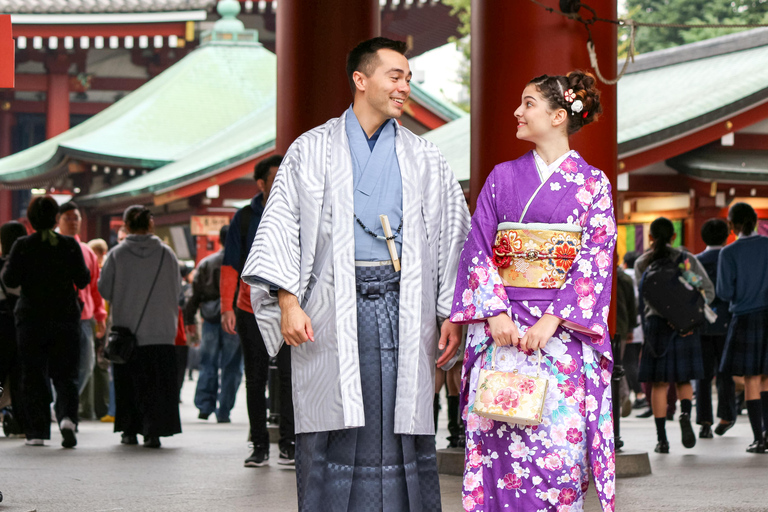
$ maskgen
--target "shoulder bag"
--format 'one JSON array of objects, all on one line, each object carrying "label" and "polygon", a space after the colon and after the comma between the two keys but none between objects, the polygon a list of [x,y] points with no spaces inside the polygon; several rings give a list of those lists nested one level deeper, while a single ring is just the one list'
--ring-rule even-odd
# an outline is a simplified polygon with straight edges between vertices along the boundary
[{"label": "shoulder bag", "polygon": [[132,359],[137,343],[136,335],[143,319],[144,314],[158,278],[163,262],[165,254],[165,248],[161,247],[162,252],[160,261],[154,279],[137,324],[133,331],[126,327],[116,326],[112,326],[109,334],[108,339],[104,352],[105,357],[114,364],[126,364]]}]

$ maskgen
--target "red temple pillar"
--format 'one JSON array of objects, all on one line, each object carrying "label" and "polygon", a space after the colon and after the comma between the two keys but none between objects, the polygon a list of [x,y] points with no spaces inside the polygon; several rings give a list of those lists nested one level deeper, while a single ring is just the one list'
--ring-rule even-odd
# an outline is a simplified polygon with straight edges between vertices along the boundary
[{"label": "red temple pillar", "polygon": [[[564,74],[575,69],[592,70],[586,45],[588,36],[583,24],[547,10],[533,2],[502,0],[472,0],[472,29],[471,162],[470,195],[472,208],[489,173],[496,164],[517,158],[532,148],[531,143],[517,139],[514,112],[520,104],[522,91],[530,79],[543,74]],[[587,127],[571,139],[571,147],[579,151],[589,163],[604,171],[613,184],[614,200],[616,192],[617,154],[616,87],[598,83],[604,113],[596,124]],[[608,78],[615,77],[617,65],[617,36],[615,24],[597,22],[590,26],[602,74]],[[600,18],[616,19],[616,0],[593,0],[590,4]],[[583,8],[581,14],[589,19],[592,15]],[[613,308],[609,326],[614,325]]]},{"label": "red temple pillar", "polygon": [[[11,138],[11,132],[14,122],[14,115],[6,107],[9,103],[3,101],[0,105],[0,158],[8,156],[12,153]],[[1,225],[13,219],[13,213],[12,194],[11,190],[5,189],[0,189],[0,225]]]},{"label": "red temple pillar", "polygon": [[276,16],[277,90],[277,130],[276,151],[283,154],[292,142],[304,132],[342,114],[353,101],[345,72],[346,54],[359,42],[377,36],[380,31],[380,9],[378,0],[318,0],[311,2],[296,0],[281,0]]},{"label": "red temple pillar", "polygon": [[70,123],[69,81],[68,71],[70,64],[69,58],[65,55],[61,54],[55,54],[45,62],[48,74],[48,81],[46,113],[46,138],[49,139],[69,129]]}]

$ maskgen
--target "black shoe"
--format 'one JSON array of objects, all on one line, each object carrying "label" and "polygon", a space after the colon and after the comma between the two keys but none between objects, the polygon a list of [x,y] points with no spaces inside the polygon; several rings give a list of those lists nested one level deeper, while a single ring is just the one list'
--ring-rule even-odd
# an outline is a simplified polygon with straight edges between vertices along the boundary
[{"label": "black shoe", "polygon": [[682,434],[682,443],[685,448],[693,448],[696,444],[696,437],[692,428],[690,420],[690,415],[687,413],[681,413],[679,420],[680,425]]},{"label": "black shoe", "polygon": [[755,441],[748,447],[746,451],[750,453],[766,453],[766,446],[765,439],[761,441]]},{"label": "black shoe", "polygon": [[231,419],[229,418],[217,418],[217,423],[231,423]]},{"label": "black shoe", "polygon": [[137,445],[138,443],[137,435],[135,434],[131,434],[123,433],[121,436],[121,444],[130,445]]},{"label": "black shoe", "polygon": [[642,398],[644,399],[636,399],[632,405],[632,409],[642,409],[649,406],[649,404],[646,398]]},{"label": "black shoe", "polygon": [[712,424],[706,423],[701,426],[699,434],[699,438],[704,439],[710,439],[714,437],[712,430],[711,425]]},{"label": "black shoe", "polygon": [[160,448],[161,446],[160,438],[156,436],[144,436],[144,441],[143,446],[147,448]]},{"label": "black shoe", "polygon": [[674,419],[674,412],[670,413],[667,413],[666,417],[667,421],[673,421]]},{"label": "black shoe", "polygon": [[649,408],[648,410],[643,413],[636,415],[637,418],[649,418],[654,415],[653,414],[652,409]]},{"label": "black shoe", "polygon": [[447,448],[459,448],[459,441],[458,437],[450,436],[445,439],[449,442]]},{"label": "black shoe", "polygon": [[68,418],[64,418],[60,424],[60,429],[62,436],[62,440],[61,445],[65,448],[73,448],[77,445],[77,441],[75,433],[76,425]]},{"label": "black shoe", "polygon": [[290,444],[283,448],[280,448],[279,452],[278,465],[284,465],[286,466],[295,465],[295,444]]},{"label": "black shoe", "polygon": [[210,413],[206,413],[200,412],[198,415],[198,419],[203,420],[208,420]]},{"label": "black shoe", "polygon": [[720,423],[715,427],[714,432],[716,434],[720,436],[722,436],[723,435],[735,425],[735,421],[729,421],[731,422],[724,423]]},{"label": "black shoe", "polygon": [[252,454],[246,459],[244,463],[244,467],[262,467],[268,465],[269,453],[268,448],[264,447],[254,447]]},{"label": "black shoe", "polygon": [[654,450],[657,453],[664,454],[668,454],[669,452],[669,442],[667,441],[659,441],[656,446]]}]

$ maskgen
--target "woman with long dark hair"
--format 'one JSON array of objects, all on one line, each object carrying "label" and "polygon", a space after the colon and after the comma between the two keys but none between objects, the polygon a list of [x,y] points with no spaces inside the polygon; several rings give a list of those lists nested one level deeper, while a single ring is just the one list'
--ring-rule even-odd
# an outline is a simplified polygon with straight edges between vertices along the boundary
[{"label": "woman with long dark hair", "polygon": [[[656,453],[669,453],[669,444],[666,433],[667,397],[669,384],[674,382],[681,405],[680,422],[683,446],[691,449],[697,442],[691,423],[693,389],[690,381],[704,378],[704,365],[698,330],[683,334],[678,333],[661,314],[645,301],[643,313],[644,344],[639,373],[639,381],[652,383],[651,404],[657,432]],[[639,257],[635,264],[636,274],[642,276],[653,262],[668,259],[676,265],[689,263],[691,272],[700,278],[700,287],[704,291],[707,304],[714,299],[714,287],[702,265],[693,255],[671,246],[676,237],[673,224],[668,218],[660,217],[651,223],[650,230],[652,249]],[[641,277],[641,299],[643,281]]]},{"label": "woman with long dark hair", "polygon": [[[517,138],[531,142],[536,148],[516,160],[497,165],[490,174],[480,194],[468,238],[461,255],[451,318],[454,323],[469,323],[464,361],[461,402],[466,424],[466,457],[463,504],[467,511],[538,510],[581,510],[592,473],[603,512],[613,511],[615,463],[611,409],[610,378],[613,361],[607,327],[616,234],[610,183],[602,171],[588,164],[577,151],[571,150],[568,137],[595,120],[602,110],[593,75],[576,70],[565,76],[539,76],[526,85],[517,112]],[[519,407],[523,394],[530,395],[546,390],[540,425],[528,426],[481,417],[475,411],[479,404],[499,404],[508,410]],[[494,352],[499,371],[546,376],[548,385],[508,387],[497,395],[478,389],[480,370],[491,368]]]},{"label": "woman with long dark hair", "polygon": [[129,329],[136,337],[138,345],[132,358],[127,364],[114,364],[114,379],[116,403],[115,432],[122,432],[121,444],[138,444],[137,434],[143,435],[145,447],[160,448],[160,437],[171,436],[181,432],[178,404],[178,385],[176,379],[176,357],[174,342],[177,333],[178,299],[180,291],[179,266],[173,251],[153,234],[154,224],[150,210],[142,206],[131,206],[125,210],[123,219],[129,236],[107,254],[99,281],[99,290],[104,299],[110,301],[113,325]]},{"label": "woman with long dark hair", "polygon": [[738,237],[735,242],[723,248],[718,260],[718,272],[717,293],[719,297],[730,302],[730,310],[733,314],[727,335],[720,371],[731,375],[744,376],[746,405],[755,441],[746,450],[752,453],[766,453],[766,431],[768,427],[768,238],[756,233],[757,215],[754,209],[747,203],[737,203],[731,206],[728,216],[729,227]]},{"label": "woman with long dark hair", "polygon": [[2,276],[7,288],[21,287],[21,294],[15,309],[19,353],[22,365],[22,388],[24,399],[24,421],[27,446],[42,446],[50,436],[51,410],[51,381],[56,391],[55,411],[62,437],[62,447],[73,448],[77,443],[75,434],[78,417],[79,398],[77,382],[78,378],[81,305],[78,301],[77,290],[85,288],[90,280],[90,272],[85,264],[80,246],[74,238],[61,235],[53,231],[59,216],[58,204],[50,195],[33,199],[27,209],[27,217],[36,233],[18,239],[14,244]]}]

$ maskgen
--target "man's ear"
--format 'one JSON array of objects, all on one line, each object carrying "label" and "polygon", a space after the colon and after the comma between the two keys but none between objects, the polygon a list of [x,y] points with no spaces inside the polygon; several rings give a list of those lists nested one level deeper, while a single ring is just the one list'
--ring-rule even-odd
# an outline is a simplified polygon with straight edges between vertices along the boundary
[{"label": "man's ear", "polygon": [[357,91],[361,92],[365,92],[367,84],[367,77],[363,73],[359,71],[355,71],[353,74],[353,81],[355,84]]},{"label": "man's ear", "polygon": [[266,185],[266,184],[265,180],[261,179],[257,179],[256,181],[256,185],[259,192],[264,192]]}]

